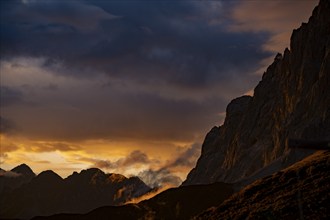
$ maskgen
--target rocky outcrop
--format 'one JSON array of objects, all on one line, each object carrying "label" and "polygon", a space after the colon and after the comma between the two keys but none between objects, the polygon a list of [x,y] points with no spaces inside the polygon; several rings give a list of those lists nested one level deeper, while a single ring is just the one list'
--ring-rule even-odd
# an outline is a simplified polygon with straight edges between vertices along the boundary
[{"label": "rocky outcrop", "polygon": [[[330,15],[330,2],[326,0],[321,0],[307,23],[303,23],[301,27],[293,31],[291,38],[290,49],[285,49],[284,54],[279,54],[275,57],[274,61],[267,69],[263,76],[261,81],[254,90],[254,97],[245,96],[234,100],[227,106],[225,123],[219,127],[214,127],[207,135],[202,147],[202,152],[196,166],[189,174],[183,185],[212,183],[217,181],[236,182],[252,176],[258,170],[270,166],[276,161],[277,170],[283,168],[309,155],[311,151],[293,150],[288,148],[288,139],[292,138],[299,139],[320,140],[330,140]],[[270,174],[272,169],[264,175]]]}]

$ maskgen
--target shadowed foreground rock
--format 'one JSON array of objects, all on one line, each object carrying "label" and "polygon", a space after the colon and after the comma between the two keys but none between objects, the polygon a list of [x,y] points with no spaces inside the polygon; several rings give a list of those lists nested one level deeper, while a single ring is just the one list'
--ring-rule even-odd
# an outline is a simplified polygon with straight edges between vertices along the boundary
[{"label": "shadowed foreground rock", "polygon": [[148,200],[143,201],[137,204],[130,204],[122,206],[111,206],[98,208],[84,215],[60,214],[47,217],[37,217],[32,220],[94,220],[99,220],[118,219],[122,220],[127,219],[131,220],[140,219],[166,219],[170,220],[177,219],[189,219],[195,215],[196,215],[209,207],[220,204],[233,193],[233,189],[230,184],[220,183],[213,183],[215,184],[206,185],[186,186],[169,189]]},{"label": "shadowed foreground rock", "polygon": [[209,209],[194,219],[330,219],[330,211],[329,207],[330,201],[330,151],[325,152],[318,152],[295,164],[290,167],[265,178],[258,180],[232,196],[218,207]]}]

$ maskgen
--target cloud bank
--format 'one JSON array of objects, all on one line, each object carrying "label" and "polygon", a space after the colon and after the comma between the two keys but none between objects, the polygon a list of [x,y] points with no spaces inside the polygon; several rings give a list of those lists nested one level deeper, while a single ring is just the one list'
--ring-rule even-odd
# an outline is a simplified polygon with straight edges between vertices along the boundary
[{"label": "cloud bank", "polygon": [[[291,30],[307,19],[317,2],[313,0],[291,1],[116,1],[87,0],[74,1],[13,0],[0,2],[0,67],[1,135],[6,136],[6,161],[17,161],[24,157],[24,152],[44,154],[57,153],[71,158],[72,152],[79,152],[80,159],[91,153],[91,159],[80,162],[115,169],[119,167],[140,167],[140,174],[153,185],[169,183],[178,184],[184,177],[175,172],[187,172],[194,164],[198,155],[198,148],[187,146],[188,143],[200,142],[209,129],[222,123],[226,106],[231,99],[251,91],[260,79],[260,75],[270,63],[275,53],[283,51],[288,44]],[[173,158],[149,159],[151,154],[156,155],[155,150],[161,155],[168,151],[179,156]],[[102,157],[102,152],[117,151],[117,159]],[[174,146],[185,145],[185,151],[176,152]],[[136,146],[123,149],[127,142],[134,142]],[[51,161],[58,161],[65,170],[62,159],[57,157]],[[144,142],[155,143],[153,147],[145,147]],[[104,143],[96,147],[85,142]],[[117,148],[113,143],[120,143]]]}]

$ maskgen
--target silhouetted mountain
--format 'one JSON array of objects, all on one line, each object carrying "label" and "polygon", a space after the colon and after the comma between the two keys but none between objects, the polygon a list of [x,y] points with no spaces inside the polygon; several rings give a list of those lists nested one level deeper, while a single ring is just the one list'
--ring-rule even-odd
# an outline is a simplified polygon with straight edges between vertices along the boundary
[{"label": "silhouetted mountain", "polygon": [[[49,215],[57,213],[85,213],[99,207],[107,205],[120,205],[136,197],[138,197],[150,191],[150,188],[146,185],[140,179],[136,177],[127,178],[119,174],[106,174],[102,171],[96,168],[81,171],[80,173],[75,172],[64,180],[57,174],[51,170],[43,171],[29,182],[14,189],[10,190],[5,190],[0,196],[0,218],[30,218],[39,215]],[[14,168],[16,172],[23,172],[28,174],[26,166],[20,166],[19,169]]]},{"label": "silhouetted mountain", "polygon": [[227,107],[224,124],[219,127],[214,127],[207,135],[202,147],[202,152],[195,167],[189,174],[183,185],[212,183],[217,181],[228,182],[234,182],[241,181],[245,178],[251,178],[258,171],[258,175],[251,179],[255,179],[284,168],[314,152],[306,150],[293,150],[288,147],[288,139],[330,140],[330,15],[330,2],[326,0],[321,0],[319,6],[315,8],[307,24],[303,23],[301,27],[294,31],[291,37],[290,50],[286,49],[283,55],[278,54],[263,76],[261,81],[254,90],[254,97],[244,96],[233,100]]},{"label": "silhouetted mountain", "polygon": [[24,184],[29,182],[33,178],[35,177],[35,173],[26,164],[22,164],[18,166],[9,171],[6,171],[0,168],[0,195],[5,192],[7,193],[13,190],[14,189],[19,187]]},{"label": "silhouetted mountain", "polygon": [[111,219],[158,219],[167,219],[171,220],[176,219],[187,219],[201,212],[207,208],[221,203],[233,193],[233,187],[229,184],[219,183],[215,183],[210,185],[205,185],[185,186],[169,189],[148,200],[143,201],[137,204],[129,204],[122,206],[111,206],[98,208],[86,214],[62,214],[46,217],[37,217],[32,219],[37,220],[48,219],[55,220],[75,219],[88,220],[92,220],[96,219],[100,220]]},{"label": "silhouetted mountain", "polygon": [[196,217],[196,219],[329,219],[330,215],[330,211],[329,207],[330,201],[330,151],[318,152],[293,165],[288,168],[267,177],[260,179],[246,187],[238,193],[235,194],[219,206],[208,210]]},{"label": "silhouetted mountain", "polygon": [[36,184],[37,181],[39,184],[49,183],[53,183],[60,184],[63,180],[60,176],[53,171],[51,170],[41,172],[37,177],[33,180]]},{"label": "silhouetted mountain", "polygon": [[174,188],[165,191],[148,200],[143,201],[137,204],[130,204],[122,206],[116,206],[102,207],[94,210],[86,214],[61,214],[45,217],[37,217],[32,220],[88,220],[127,219],[131,220],[136,219],[162,219],[166,220],[181,219],[253,219],[328,219],[330,216],[330,209],[327,208],[330,201],[329,193],[330,189],[330,151],[319,151],[297,163],[272,175],[256,181],[233,195],[235,186],[229,184],[217,183],[206,185],[193,185]]},{"label": "silhouetted mountain", "polygon": [[35,174],[30,167],[25,164],[22,164],[12,169],[11,171],[16,173],[21,174],[24,176],[34,177],[35,175]]}]

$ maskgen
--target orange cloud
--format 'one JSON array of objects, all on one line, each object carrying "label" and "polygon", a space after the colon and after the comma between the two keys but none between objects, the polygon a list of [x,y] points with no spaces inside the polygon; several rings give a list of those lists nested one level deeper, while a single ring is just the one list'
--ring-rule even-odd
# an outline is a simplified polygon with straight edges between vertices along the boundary
[{"label": "orange cloud", "polygon": [[75,144],[62,142],[52,142],[38,141],[36,142],[30,143],[30,145],[27,145],[26,144],[25,149],[32,152],[43,152],[62,151],[62,152],[69,151],[76,151],[81,149],[81,146]]},{"label": "orange cloud", "polygon": [[160,162],[157,160],[150,159],[146,153],[142,152],[139,150],[134,150],[125,157],[123,157],[115,161],[114,161],[92,158],[85,157],[79,158],[79,160],[88,162],[92,163],[91,167],[96,167],[102,169],[118,169],[122,168],[126,169],[131,166],[136,166],[142,164],[151,165],[149,164],[158,163]]},{"label": "orange cloud", "polygon": [[[180,184],[193,165],[199,155],[199,149],[200,145],[196,144],[192,148],[190,143],[152,142],[145,141],[119,142],[108,140],[92,140],[80,142],[48,141],[41,141],[28,139],[17,136],[1,135],[1,167],[8,170],[23,162],[28,164],[37,173],[47,169],[53,170],[64,178],[69,175],[74,171],[79,171],[91,167],[97,167],[105,170],[109,172],[120,173],[127,176],[137,175],[142,172],[148,170],[155,171],[151,174],[158,174],[157,177],[167,181],[166,184],[174,180],[176,185]],[[158,149],[154,146],[163,146]],[[162,169],[167,171],[156,172]],[[143,151],[138,150],[143,146]]]}]

